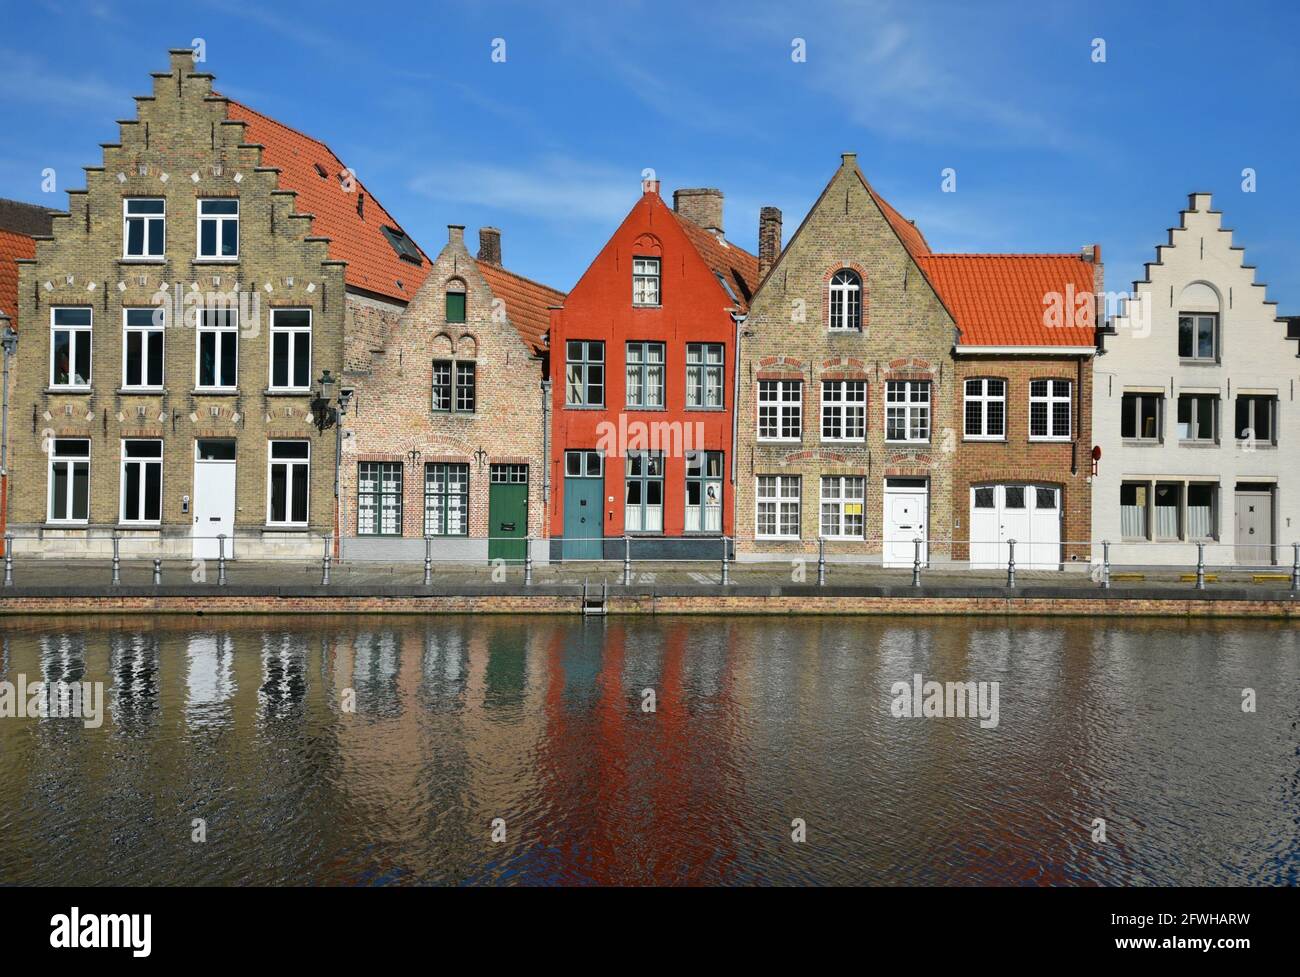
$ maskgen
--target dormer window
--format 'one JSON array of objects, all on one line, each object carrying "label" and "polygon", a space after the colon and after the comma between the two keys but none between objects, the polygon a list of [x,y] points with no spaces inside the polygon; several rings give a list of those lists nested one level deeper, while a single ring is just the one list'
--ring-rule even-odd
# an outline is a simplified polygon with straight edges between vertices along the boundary
[{"label": "dormer window", "polygon": [[447,286],[445,301],[445,318],[448,323],[466,323],[467,306],[465,286],[463,282],[457,281],[451,281]]},{"label": "dormer window", "polygon": [[381,225],[381,231],[399,257],[416,265],[421,265],[423,260],[420,251],[411,238],[402,229],[386,225]]},{"label": "dormer window", "polygon": [[830,286],[830,301],[829,330],[834,331],[856,331],[861,329],[861,307],[862,285],[861,279],[857,273],[849,269],[842,269],[833,276]]},{"label": "dormer window", "polygon": [[660,259],[635,257],[633,261],[633,304],[637,306],[659,306],[661,302],[660,281]]}]

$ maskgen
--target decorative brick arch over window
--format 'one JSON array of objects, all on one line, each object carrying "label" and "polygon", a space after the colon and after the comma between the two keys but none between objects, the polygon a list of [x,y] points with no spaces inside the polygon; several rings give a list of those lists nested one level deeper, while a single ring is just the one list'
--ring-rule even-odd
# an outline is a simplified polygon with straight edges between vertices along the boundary
[{"label": "decorative brick arch over window", "polygon": [[661,257],[663,248],[658,237],[650,233],[642,233],[633,243],[632,248],[634,255],[646,257]]},{"label": "decorative brick arch over window", "polygon": [[[869,291],[866,270],[856,262],[845,262],[832,267],[825,273],[823,281],[823,327],[829,331],[865,333],[869,323]],[[847,320],[851,324],[842,325]]]}]

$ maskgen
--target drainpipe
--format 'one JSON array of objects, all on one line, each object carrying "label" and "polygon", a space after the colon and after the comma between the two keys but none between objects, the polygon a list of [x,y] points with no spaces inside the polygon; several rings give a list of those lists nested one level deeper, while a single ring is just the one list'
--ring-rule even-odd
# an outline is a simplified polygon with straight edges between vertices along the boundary
[{"label": "drainpipe", "polygon": [[[3,392],[0,404],[0,540],[4,540],[8,529],[7,522],[8,487],[7,448],[7,424],[9,404],[9,383],[11,359],[16,350],[18,335],[12,327],[9,317],[0,311],[0,343],[3,347]],[[4,544],[0,543],[0,553]]]},{"label": "drainpipe", "polygon": [[733,372],[732,434],[731,441],[731,504],[733,517],[731,534],[735,535],[736,526],[735,519],[737,512],[737,461],[738,439],[740,371],[740,350],[744,324],[747,318],[745,313],[731,312],[735,325],[735,332]]},{"label": "drainpipe", "polygon": [[[550,483],[551,479],[550,472],[551,468],[550,449],[550,415],[551,379],[544,379],[541,384],[542,396],[543,431],[543,487],[544,519],[549,526]],[[543,526],[543,535],[549,535]]]}]

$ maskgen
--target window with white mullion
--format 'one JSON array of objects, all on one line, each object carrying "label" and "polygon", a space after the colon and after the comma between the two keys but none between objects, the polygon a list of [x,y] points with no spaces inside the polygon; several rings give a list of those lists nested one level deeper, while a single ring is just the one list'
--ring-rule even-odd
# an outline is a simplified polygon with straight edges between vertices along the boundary
[{"label": "window with white mullion", "polygon": [[160,198],[124,198],[123,203],[123,257],[130,259],[149,259],[165,257],[165,200]]},{"label": "window with white mullion", "polygon": [[59,438],[52,441],[49,454],[48,478],[47,517],[51,523],[88,523],[90,440]]},{"label": "window with white mullion", "polygon": [[759,440],[780,441],[797,441],[801,439],[802,382],[797,380],[760,380],[758,384],[757,436]]},{"label": "window with white mullion", "polygon": [[271,336],[272,346],[270,388],[274,390],[308,390],[311,386],[312,315],[310,309],[273,309],[271,320]]},{"label": "window with white mullion", "polygon": [[821,436],[823,441],[864,441],[866,426],[866,380],[827,380],[822,382],[822,425]]},{"label": "window with white mullion", "polygon": [[237,385],[238,343],[238,322],[236,310],[231,309],[201,309],[197,340],[197,388],[205,390],[234,390]]},{"label": "window with white mullion", "polygon": [[120,518],[123,523],[155,524],[161,522],[162,441],[153,439],[124,439],[122,445],[120,496]]},{"label": "window with white mullion", "polygon": [[198,200],[198,258],[205,259],[236,260],[239,254],[239,200],[235,198],[211,198]]},{"label": "window with white mullion", "polygon": [[660,302],[660,260],[656,258],[633,258],[633,305],[658,306]]},{"label": "window with white mullion", "polygon": [[1071,381],[1041,379],[1031,381],[1029,404],[1029,436],[1031,440],[1069,440],[1072,428],[1072,414]]},{"label": "window with white mullion", "polygon": [[821,480],[821,516],[820,527],[821,535],[828,538],[863,538],[865,530],[865,478],[860,476],[824,476]]},{"label": "window with white mullion", "polygon": [[930,435],[930,381],[900,381],[886,381],[886,441],[919,443],[928,442]]},{"label": "window with white mullion", "polygon": [[844,268],[833,276],[830,286],[829,297],[830,301],[829,322],[829,329],[833,331],[853,331],[861,329],[861,301],[862,285],[860,277],[854,272]]},{"label": "window with white mullion", "polygon": [[1006,389],[1005,380],[993,378],[977,378],[965,380],[964,419],[964,435],[969,440],[1003,440],[1006,434],[1005,425]]},{"label": "window with white mullion", "polygon": [[51,309],[51,341],[50,386],[57,388],[78,388],[91,386],[91,375],[93,310],[88,307],[56,307]]},{"label": "window with white mullion", "polygon": [[163,362],[164,324],[162,308],[129,308],[123,310],[123,373],[122,386],[126,389],[142,389],[159,388],[163,386]]},{"label": "window with white mullion", "polygon": [[756,538],[799,539],[800,530],[801,480],[799,476],[761,475],[756,478]]}]

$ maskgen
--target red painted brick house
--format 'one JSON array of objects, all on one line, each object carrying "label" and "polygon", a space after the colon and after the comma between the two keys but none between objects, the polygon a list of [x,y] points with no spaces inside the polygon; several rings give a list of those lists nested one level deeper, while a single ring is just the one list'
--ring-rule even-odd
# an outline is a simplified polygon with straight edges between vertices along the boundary
[{"label": "red painted brick house", "polygon": [[720,555],[719,537],[732,534],[736,315],[744,315],[758,276],[758,259],[725,239],[722,227],[722,193],[711,189],[676,191],[672,210],[660,199],[658,181],[646,181],[641,198],[557,310],[552,310],[549,355],[553,381],[552,496],[548,514],[555,558],[572,560],[622,557],[626,533],[634,556],[644,558],[714,557]]}]

